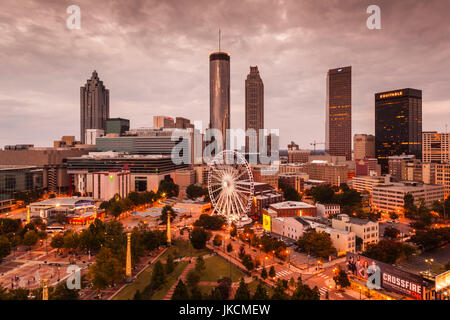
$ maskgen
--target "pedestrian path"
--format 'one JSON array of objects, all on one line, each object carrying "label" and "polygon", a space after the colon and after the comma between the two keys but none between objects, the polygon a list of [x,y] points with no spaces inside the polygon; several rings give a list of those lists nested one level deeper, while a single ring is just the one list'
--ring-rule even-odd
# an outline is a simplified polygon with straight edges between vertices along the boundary
[{"label": "pedestrian path", "polygon": [[288,270],[283,270],[276,273],[276,275],[277,278],[286,278],[290,277],[293,273],[292,271]]},{"label": "pedestrian path", "polygon": [[326,287],[323,287],[319,288],[319,291],[321,295],[325,295],[328,290],[328,288]]},{"label": "pedestrian path", "polygon": [[177,285],[179,281],[180,280],[184,282],[185,284],[186,280],[185,282],[188,273],[195,267],[196,257],[192,258],[191,263],[189,263],[183,271],[180,276],[175,282],[169,290],[163,300],[171,300],[172,296]]}]

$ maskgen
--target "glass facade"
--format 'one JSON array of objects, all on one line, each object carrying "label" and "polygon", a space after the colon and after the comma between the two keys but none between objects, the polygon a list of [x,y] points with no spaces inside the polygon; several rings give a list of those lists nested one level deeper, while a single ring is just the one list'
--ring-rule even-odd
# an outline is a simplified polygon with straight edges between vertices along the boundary
[{"label": "glass facade", "polygon": [[422,155],[422,90],[409,89],[404,89],[380,93],[375,94],[375,133],[376,155],[384,173],[388,173],[388,157],[404,154],[411,155],[415,155],[417,159],[421,159]]},{"label": "glass facade", "polygon": [[43,189],[43,170],[36,167],[24,167],[4,166],[0,166],[0,201],[14,199],[15,193],[19,192],[30,191],[36,189]]},{"label": "glass facade", "polygon": [[223,151],[226,149],[226,130],[230,128],[230,54],[223,52],[215,52],[210,54],[210,128],[219,130],[222,134]]},{"label": "glass facade", "polygon": [[345,156],[347,160],[352,160],[352,83],[352,67],[347,67],[329,70],[327,76],[327,94],[326,117],[326,149],[330,155],[337,156]]}]

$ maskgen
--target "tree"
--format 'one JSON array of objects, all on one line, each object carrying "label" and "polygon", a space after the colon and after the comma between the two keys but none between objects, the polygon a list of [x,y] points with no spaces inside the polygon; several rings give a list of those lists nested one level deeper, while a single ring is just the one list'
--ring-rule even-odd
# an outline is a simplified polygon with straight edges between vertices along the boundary
[{"label": "tree", "polygon": [[110,248],[103,247],[99,252],[96,257],[96,261],[89,269],[89,275],[94,289],[99,290],[99,291],[105,289],[109,285],[113,285],[118,281],[122,280],[125,274],[124,271],[124,267],[120,261],[114,256]]},{"label": "tree", "polygon": [[197,286],[200,280],[200,275],[198,271],[193,270],[188,273],[186,278],[187,284],[187,285],[191,290]]},{"label": "tree", "polygon": [[172,273],[175,268],[174,260],[172,255],[170,254],[169,254],[166,261],[165,270],[166,274],[168,274]]},{"label": "tree", "polygon": [[340,286],[341,288],[345,288],[350,286],[350,282],[347,274],[343,269],[339,268],[338,269],[335,276],[333,278],[334,282],[335,280],[336,285]]},{"label": "tree", "polygon": [[164,222],[162,223],[166,223],[167,221],[168,215],[170,215],[170,221],[172,222],[177,215],[174,210],[170,205],[165,205],[167,206],[164,206],[161,212],[160,220]]},{"label": "tree", "polygon": [[329,235],[324,232],[308,231],[303,234],[298,240],[298,246],[306,252],[310,253],[310,252],[320,257],[325,258],[337,252],[334,247],[331,239]]},{"label": "tree", "polygon": [[310,193],[312,197],[315,202],[319,202],[325,204],[330,204],[334,202],[334,197],[335,193],[333,189],[332,189],[330,185],[319,185],[319,186],[311,188]]},{"label": "tree", "polygon": [[289,296],[285,293],[285,289],[282,285],[281,282],[278,282],[274,290],[273,289],[273,294],[271,298],[273,300],[288,300]]},{"label": "tree", "polygon": [[230,278],[228,277],[224,277],[219,280],[218,281],[218,286],[215,288],[219,290],[219,291],[223,300],[227,300],[229,298],[231,287],[232,282]]},{"label": "tree", "polygon": [[232,252],[233,248],[232,244],[230,243],[229,243],[226,248],[226,249],[228,253]]},{"label": "tree", "polygon": [[265,267],[264,266],[261,272],[261,277],[264,281],[268,276],[268,275]]},{"label": "tree", "polygon": [[216,246],[220,246],[222,243],[222,237],[220,235],[216,234],[213,239],[213,244]]},{"label": "tree", "polygon": [[202,255],[197,258],[195,269],[199,274],[203,273],[206,269],[206,265]]},{"label": "tree", "polygon": [[237,234],[237,227],[233,222],[232,224],[232,228],[230,232],[230,236],[233,237],[235,237]]},{"label": "tree", "polygon": [[320,294],[318,290],[317,286],[313,289],[312,289],[307,285],[302,283],[302,281],[300,277],[297,282],[297,284],[292,296],[292,300],[320,300]]},{"label": "tree", "polygon": [[391,240],[382,240],[375,244],[369,244],[363,254],[365,256],[385,263],[394,264],[401,257],[409,258],[415,251],[414,247],[408,244],[399,241]]},{"label": "tree", "polygon": [[254,300],[268,300],[269,298],[268,293],[265,287],[260,283],[258,283],[258,285],[252,298]]},{"label": "tree", "polygon": [[194,222],[194,226],[201,227],[205,229],[212,230],[220,230],[226,222],[226,218],[220,215],[216,215],[212,216],[207,214],[203,214],[201,215],[200,215],[199,219]]},{"label": "tree", "polygon": [[404,212],[405,216],[410,218],[414,216],[417,211],[417,208],[414,203],[414,197],[412,194],[408,193],[404,195]]},{"label": "tree", "polygon": [[57,234],[57,235],[53,237],[50,244],[51,246],[52,247],[57,249],[57,251],[58,253],[60,249],[64,247],[64,239],[62,234]]},{"label": "tree", "polygon": [[212,289],[211,292],[209,299],[210,300],[223,300],[222,294],[219,288],[220,287],[216,287]]},{"label": "tree", "polygon": [[300,201],[302,200],[302,196],[297,192],[297,190],[292,187],[288,185],[283,184],[279,184],[279,190],[280,188],[283,192],[283,196],[286,202],[287,201]]},{"label": "tree", "polygon": [[253,270],[255,266],[254,262],[253,261],[251,256],[247,254],[245,254],[242,258],[242,263],[246,268],[249,271]]},{"label": "tree", "polygon": [[250,292],[248,287],[243,278],[241,278],[239,286],[235,294],[234,300],[250,300]]},{"label": "tree", "polygon": [[191,290],[191,300],[194,300],[199,301],[203,299],[203,295],[201,291],[198,287],[193,287]]},{"label": "tree", "polygon": [[192,246],[196,249],[203,249],[206,247],[206,243],[210,238],[211,237],[211,233],[206,231],[201,228],[197,227],[196,226],[190,234],[190,242],[191,240]]},{"label": "tree", "polygon": [[400,233],[400,231],[399,230],[393,227],[387,227],[384,232],[384,236],[390,238],[390,239],[394,239],[398,237]]},{"label": "tree", "polygon": [[23,244],[30,247],[34,245],[38,240],[38,236],[35,230],[30,230],[26,232],[23,239]]},{"label": "tree", "polygon": [[77,300],[79,296],[78,292],[79,291],[75,289],[73,290],[68,288],[66,282],[60,282],[55,288],[49,296],[50,301],[51,300]]},{"label": "tree", "polygon": [[155,264],[153,268],[150,285],[150,287],[154,290],[158,289],[160,286],[164,284],[166,280],[164,267],[162,263],[158,260]]},{"label": "tree", "polygon": [[179,193],[179,186],[175,184],[172,178],[168,177],[161,181],[158,190],[158,194],[162,195],[161,196],[169,198],[173,197],[177,197]]},{"label": "tree", "polygon": [[200,197],[205,196],[209,193],[208,192],[207,188],[204,188],[200,186],[194,184],[190,184],[186,189],[186,194],[188,198],[193,200]]},{"label": "tree", "polygon": [[179,279],[177,286],[176,286],[172,296],[171,300],[188,300],[189,298],[189,293],[187,288],[181,279],[180,281]]},{"label": "tree", "polygon": [[0,236],[0,261],[1,263],[2,259],[9,255],[11,250],[11,246],[9,241],[7,237],[3,236]]},{"label": "tree", "polygon": [[275,269],[274,266],[271,266],[269,272],[269,276],[270,278],[274,278],[276,275]]}]

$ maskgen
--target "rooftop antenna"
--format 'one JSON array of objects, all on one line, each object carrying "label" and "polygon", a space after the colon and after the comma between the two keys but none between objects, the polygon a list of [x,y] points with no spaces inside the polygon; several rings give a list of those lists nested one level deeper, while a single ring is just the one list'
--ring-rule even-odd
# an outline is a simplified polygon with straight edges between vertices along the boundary
[{"label": "rooftop antenna", "polygon": [[219,27],[219,36],[218,40],[219,48],[219,53],[221,49],[221,42],[220,44],[221,40],[221,31]]}]

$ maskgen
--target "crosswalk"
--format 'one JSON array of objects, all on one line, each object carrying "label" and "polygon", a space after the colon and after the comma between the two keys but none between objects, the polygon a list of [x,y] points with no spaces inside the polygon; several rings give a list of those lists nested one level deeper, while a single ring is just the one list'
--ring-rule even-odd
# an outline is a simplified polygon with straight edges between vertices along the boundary
[{"label": "crosswalk", "polygon": [[319,291],[321,295],[325,295],[328,290],[327,287],[322,287],[318,289],[320,290]]},{"label": "crosswalk", "polygon": [[292,271],[288,270],[283,270],[276,273],[276,275],[277,278],[286,278],[290,277],[293,273]]},{"label": "crosswalk", "polygon": [[316,275],[325,279],[328,279],[329,277],[329,276],[323,273],[318,274]]}]

